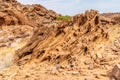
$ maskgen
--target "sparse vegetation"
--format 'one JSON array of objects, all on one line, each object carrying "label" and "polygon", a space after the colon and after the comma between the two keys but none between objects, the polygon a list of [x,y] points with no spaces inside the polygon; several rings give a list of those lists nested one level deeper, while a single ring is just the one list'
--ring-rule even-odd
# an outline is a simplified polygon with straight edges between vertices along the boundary
[{"label": "sparse vegetation", "polygon": [[66,15],[65,16],[61,16],[57,17],[57,20],[70,20],[70,16]]}]

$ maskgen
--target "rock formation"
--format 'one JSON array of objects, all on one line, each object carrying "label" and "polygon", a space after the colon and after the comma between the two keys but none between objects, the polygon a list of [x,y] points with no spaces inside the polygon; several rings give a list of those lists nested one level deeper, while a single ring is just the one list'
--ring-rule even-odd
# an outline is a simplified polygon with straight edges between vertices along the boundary
[{"label": "rock formation", "polygon": [[[12,65],[16,65],[18,69],[17,68],[17,72],[11,69],[7,70],[8,71],[13,73],[16,72],[12,75],[8,75],[11,77],[5,79],[9,79],[14,80],[17,78],[17,75],[28,74],[30,69],[35,71],[30,71],[30,73],[35,72],[37,72],[33,75],[37,75],[38,72],[42,70],[42,68],[46,70],[48,72],[43,73],[43,75],[49,74],[50,69],[49,71],[50,65],[54,66],[59,65],[54,69],[50,72],[50,73],[56,75],[66,71],[67,73],[65,74],[61,74],[66,76],[69,71],[73,71],[71,75],[77,75],[81,78],[79,79],[81,80],[84,75],[85,80],[87,79],[87,75],[89,75],[93,77],[99,79],[99,78],[102,80],[107,78],[108,80],[107,72],[111,70],[112,70],[113,66],[119,62],[120,50],[120,38],[119,17],[119,13],[117,14],[111,14],[107,13],[105,14],[101,14],[96,10],[88,10],[83,14],[78,14],[74,16],[70,16],[70,19],[66,20],[65,19],[61,20],[58,19],[61,15],[57,13],[52,10],[45,9],[42,5],[38,4],[28,5],[23,5],[18,2],[15,0],[0,0],[0,53],[1,57],[0,58],[0,69],[2,69],[8,67]],[[27,75],[23,78],[20,77],[21,80],[28,78],[32,80],[32,75],[33,74],[29,74],[30,76]],[[6,72],[7,71],[2,71],[4,72],[0,72],[0,76],[4,76]],[[38,80],[42,77],[40,75],[36,78],[38,79],[34,78],[33,80]],[[115,77],[116,77],[117,73],[113,71],[116,75],[111,74]],[[1,80],[3,79],[4,80],[4,77],[0,78]],[[34,62],[35,66],[32,64]],[[98,73],[94,72],[98,71]],[[102,74],[105,73],[107,74]]]},{"label": "rock formation", "polygon": [[[18,50],[16,54],[18,55],[18,60],[23,57],[30,54],[31,56],[30,60],[38,58],[41,61],[46,60],[46,59],[50,61],[57,61],[55,60],[61,61],[61,59],[68,58],[70,57],[67,57],[76,54],[91,54],[91,52],[89,51],[91,48],[91,46],[94,47],[94,44],[99,40],[103,40],[108,38],[108,35],[104,30],[100,24],[100,17],[98,12],[93,10],[90,11],[86,11],[85,14],[78,15],[74,16],[72,20],[71,21],[67,21],[64,23],[60,23],[60,25],[55,27],[56,26],[52,26],[48,28],[43,25],[44,26],[40,26],[40,29],[39,29],[35,32],[31,38],[29,43],[24,47],[22,49]],[[70,26],[70,23],[74,23],[72,24]],[[42,27],[43,29],[43,30],[41,29]]]}]

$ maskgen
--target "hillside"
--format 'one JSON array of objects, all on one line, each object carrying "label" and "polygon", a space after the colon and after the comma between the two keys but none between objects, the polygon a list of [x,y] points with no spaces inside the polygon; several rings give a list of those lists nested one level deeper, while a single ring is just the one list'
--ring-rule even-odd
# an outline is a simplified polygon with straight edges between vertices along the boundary
[{"label": "hillside", "polygon": [[120,30],[119,17],[119,13],[109,13],[99,14],[99,12],[95,10],[88,10],[83,14],[78,14],[74,16],[64,16],[53,11],[54,10],[49,10],[45,8],[39,4],[28,5],[24,5],[20,3],[15,0],[0,0],[0,56],[0,80],[111,80],[120,80],[120,66],[119,68],[120,60]]}]

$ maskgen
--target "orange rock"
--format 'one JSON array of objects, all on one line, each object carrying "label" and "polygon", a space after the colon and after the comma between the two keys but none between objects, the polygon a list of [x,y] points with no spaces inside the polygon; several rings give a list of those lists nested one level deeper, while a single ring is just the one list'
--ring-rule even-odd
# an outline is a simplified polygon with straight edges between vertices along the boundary
[{"label": "orange rock", "polygon": [[115,65],[115,66],[112,71],[112,73],[111,73],[113,78],[115,78],[115,80],[120,80],[120,64],[119,64]]}]

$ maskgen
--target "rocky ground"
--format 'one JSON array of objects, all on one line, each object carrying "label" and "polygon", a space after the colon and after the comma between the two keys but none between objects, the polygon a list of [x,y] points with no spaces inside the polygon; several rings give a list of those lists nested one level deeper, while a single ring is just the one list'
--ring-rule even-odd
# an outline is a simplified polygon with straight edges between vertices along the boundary
[{"label": "rocky ground", "polygon": [[99,12],[95,10],[87,10],[84,14],[80,14],[73,16],[71,16],[69,20],[59,20],[58,17],[63,15],[58,14],[52,10],[48,10],[42,6],[37,4],[31,5],[23,5],[18,2],[14,0],[0,0],[0,70],[1,68],[0,75],[0,80],[111,80],[120,80],[120,66],[119,68],[120,60],[120,30],[119,17],[119,13],[109,13],[99,14]]}]

